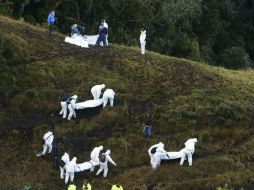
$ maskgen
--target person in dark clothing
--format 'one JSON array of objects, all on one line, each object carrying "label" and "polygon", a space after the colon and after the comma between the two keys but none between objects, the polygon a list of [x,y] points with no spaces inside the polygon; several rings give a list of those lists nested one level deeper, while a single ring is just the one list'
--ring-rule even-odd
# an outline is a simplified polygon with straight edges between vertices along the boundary
[{"label": "person in dark clothing", "polygon": [[107,43],[106,39],[107,37],[108,31],[107,27],[104,26],[104,22],[103,24],[102,22],[99,28],[99,36],[96,42],[96,45],[99,46],[100,42],[103,42],[103,46],[106,47],[107,47]]},{"label": "person in dark clothing", "polygon": [[59,167],[59,163],[61,159],[61,158],[60,143],[58,142],[59,143],[55,143],[53,146],[53,162],[55,163],[53,163],[55,168],[58,169]]},{"label": "person in dark clothing", "polygon": [[146,138],[151,137],[152,129],[151,131],[152,125],[152,114],[148,112],[146,116],[146,118],[144,124],[144,130],[143,128],[144,135]]}]

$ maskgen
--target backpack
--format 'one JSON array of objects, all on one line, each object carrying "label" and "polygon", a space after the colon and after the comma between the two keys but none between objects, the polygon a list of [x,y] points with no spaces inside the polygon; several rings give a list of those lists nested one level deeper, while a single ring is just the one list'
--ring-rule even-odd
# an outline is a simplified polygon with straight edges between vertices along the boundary
[{"label": "backpack", "polygon": [[66,163],[61,159],[59,162],[59,166],[63,168],[64,167]]},{"label": "backpack", "polygon": [[151,149],[151,153],[154,154],[156,153],[156,149],[159,147],[154,147]]},{"label": "backpack", "polygon": [[67,96],[63,96],[61,99],[61,101],[66,101],[71,97]]},{"label": "backpack", "polygon": [[106,155],[104,154],[100,154],[99,159],[101,163],[104,163],[106,159]]},{"label": "backpack", "polygon": [[45,144],[45,140],[43,139],[42,138],[41,145],[44,145]]}]

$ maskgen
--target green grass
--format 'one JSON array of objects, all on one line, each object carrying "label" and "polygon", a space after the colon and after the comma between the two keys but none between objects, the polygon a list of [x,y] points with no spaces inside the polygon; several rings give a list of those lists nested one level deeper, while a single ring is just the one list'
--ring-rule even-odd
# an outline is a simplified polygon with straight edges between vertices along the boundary
[{"label": "green grass", "polygon": [[[18,189],[27,184],[31,185],[34,189],[65,189],[66,187],[59,177],[59,171],[53,169],[52,157],[49,155],[44,158],[35,157],[34,151],[42,148],[40,144],[42,135],[54,126],[56,136],[62,143],[62,149],[77,157],[79,162],[87,161],[91,150],[94,146],[102,144],[107,148],[111,148],[112,158],[117,162],[117,167],[110,166],[109,178],[96,177],[88,172],[79,173],[75,177],[76,184],[80,187],[82,180],[86,177],[90,178],[95,189],[105,190],[110,188],[110,184],[117,183],[122,184],[127,190],[148,189],[210,190],[227,183],[232,187],[240,187],[249,184],[253,184],[254,168],[253,160],[254,132],[253,127],[254,103],[254,71],[234,71],[208,65],[149,52],[145,56],[141,56],[138,48],[119,46],[111,44],[108,49],[98,48],[81,49],[64,43],[64,36],[56,32],[50,40],[46,30],[4,17],[0,17],[0,31],[5,39],[5,47],[11,56],[1,68],[1,80],[0,91],[2,95],[0,115],[1,130],[0,165],[1,170],[0,179],[1,189]],[[116,93],[116,106],[112,108],[107,107],[98,114],[91,117],[70,121],[62,121],[57,115],[60,110],[60,96],[77,94],[80,101],[91,99],[90,88],[95,84],[105,83],[106,87],[114,89]],[[150,166],[147,149],[153,144],[161,141],[165,143],[166,150],[173,151],[181,149],[182,143],[190,137],[198,137],[193,167],[180,167],[178,161],[163,163],[159,170],[153,172]],[[152,111],[154,116],[153,133],[153,139],[144,139],[142,135],[142,125],[146,111]]]}]

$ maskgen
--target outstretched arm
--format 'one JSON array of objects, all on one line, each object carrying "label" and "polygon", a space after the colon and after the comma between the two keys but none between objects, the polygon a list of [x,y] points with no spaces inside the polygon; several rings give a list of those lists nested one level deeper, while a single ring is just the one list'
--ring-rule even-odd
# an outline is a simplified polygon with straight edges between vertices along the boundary
[{"label": "outstretched arm", "polygon": [[108,154],[108,158],[109,162],[115,166],[116,166],[116,164]]}]

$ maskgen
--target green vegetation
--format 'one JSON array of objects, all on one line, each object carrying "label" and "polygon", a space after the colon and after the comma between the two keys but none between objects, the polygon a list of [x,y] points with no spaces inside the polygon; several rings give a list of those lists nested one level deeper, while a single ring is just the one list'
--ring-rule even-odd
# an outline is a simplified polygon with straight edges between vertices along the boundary
[{"label": "green vegetation", "polygon": [[[46,30],[18,21],[5,17],[0,17],[0,73],[0,90],[2,97],[0,101],[0,131],[1,135],[0,142],[0,166],[1,170],[0,179],[1,189],[19,189],[27,185],[36,189],[66,189],[64,183],[59,176],[59,171],[54,169],[51,154],[41,159],[35,156],[34,151],[41,149],[41,136],[48,130],[54,128],[57,140],[61,141],[63,150],[78,158],[78,162],[88,161],[90,151],[94,146],[103,144],[107,148],[111,148],[112,158],[117,162],[117,167],[110,166],[109,178],[95,177],[89,172],[78,173],[75,177],[75,182],[80,188],[82,180],[86,177],[91,178],[94,189],[105,190],[110,189],[110,184],[118,183],[129,190],[167,189],[172,190],[211,190],[228,183],[232,187],[245,187],[245,185],[253,185],[254,173],[253,154],[254,139],[253,119],[254,111],[254,73],[250,71],[232,71],[217,67],[149,52],[145,56],[141,56],[138,48],[130,48],[110,44],[110,48],[90,48],[85,50],[64,43],[64,36],[56,32],[50,39]],[[91,99],[90,88],[97,83],[105,83],[107,87],[115,89],[116,95],[116,106],[112,108],[108,107],[97,114],[70,121],[63,120],[57,116],[60,109],[59,101],[61,96],[77,94],[80,100]],[[151,170],[147,150],[150,145],[161,141],[165,143],[166,150],[173,151],[181,149],[182,143],[190,137],[198,137],[193,167],[184,166],[180,167],[178,162],[173,161],[164,164],[156,171]],[[142,135],[142,123],[147,110],[154,113],[153,135],[152,139],[144,139]]]},{"label": "green vegetation", "polygon": [[48,13],[52,10],[56,10],[56,15],[58,19],[56,24],[59,31],[66,34],[70,32],[70,26],[75,23],[79,23],[85,26],[87,34],[94,34],[98,32],[98,25],[103,17],[109,22],[109,41],[115,44],[133,45],[138,46],[140,30],[143,26],[147,31],[147,47],[151,50],[165,54],[208,63],[212,65],[218,65],[233,69],[253,67],[254,53],[254,29],[253,16],[254,6],[252,0],[222,0],[218,1],[206,0],[123,0],[98,1],[90,0],[65,0],[61,1],[43,0],[3,0],[0,4],[0,14],[8,15],[18,19],[23,18],[27,23],[45,25]]}]

